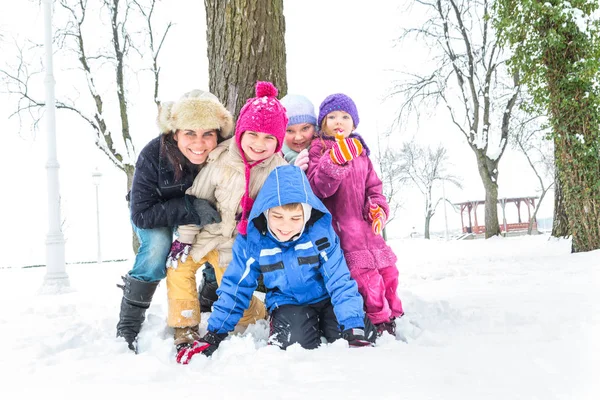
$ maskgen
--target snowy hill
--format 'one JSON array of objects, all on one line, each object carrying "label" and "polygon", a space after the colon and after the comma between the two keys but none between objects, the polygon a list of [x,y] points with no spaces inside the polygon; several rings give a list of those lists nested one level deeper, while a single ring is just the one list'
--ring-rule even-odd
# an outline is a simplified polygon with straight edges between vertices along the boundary
[{"label": "snowy hill", "polygon": [[[390,243],[398,254],[401,286],[399,291],[407,314],[402,334],[407,342],[385,335],[375,348],[349,349],[343,340],[310,352],[294,346],[286,352],[266,345],[267,323],[252,326],[245,335],[227,339],[211,360],[198,355],[188,367],[175,364],[172,334],[166,327],[166,285],[161,283],[140,338],[140,355],[128,351],[124,342],[114,338],[121,292],[115,286],[132,262],[73,265],[67,266],[73,292],[60,295],[38,295],[46,269],[42,268],[0,270],[0,365],[1,371],[0,398],[7,399],[57,398],[66,399],[119,399],[129,397],[143,399],[366,399],[544,399],[598,399],[600,395],[597,373],[600,367],[600,289],[600,252],[570,255],[570,241],[555,241],[543,236],[456,242],[401,240]],[[209,314],[203,314],[203,330]],[[413,330],[410,320],[422,328]]]}]

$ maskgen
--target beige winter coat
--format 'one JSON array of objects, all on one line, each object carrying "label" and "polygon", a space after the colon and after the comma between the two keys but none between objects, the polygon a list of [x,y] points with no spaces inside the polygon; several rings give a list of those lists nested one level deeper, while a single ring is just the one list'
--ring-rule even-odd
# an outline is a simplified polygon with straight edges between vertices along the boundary
[{"label": "beige winter coat", "polygon": [[[219,265],[226,268],[232,259],[232,247],[237,231],[236,215],[242,212],[240,202],[245,190],[245,165],[234,137],[218,145],[209,155],[207,163],[196,177],[192,186],[187,190],[187,194],[213,202],[221,216],[222,222],[204,226],[200,232],[197,225],[185,225],[178,228],[179,240],[184,243],[193,243],[190,254],[196,262],[200,262],[203,257],[210,251],[214,249],[219,250]],[[251,169],[249,191],[250,197],[255,198],[270,172],[278,166],[288,163],[277,153]]]}]

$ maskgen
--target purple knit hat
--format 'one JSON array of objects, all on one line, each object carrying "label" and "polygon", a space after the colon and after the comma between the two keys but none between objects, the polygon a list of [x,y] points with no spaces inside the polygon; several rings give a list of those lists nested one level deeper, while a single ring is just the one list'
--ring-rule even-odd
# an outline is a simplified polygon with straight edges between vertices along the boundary
[{"label": "purple knit hat", "polygon": [[279,152],[283,144],[288,120],[285,109],[277,98],[278,90],[272,83],[268,82],[257,81],[255,91],[256,97],[248,99],[246,103],[241,110],[236,125],[235,136],[239,149],[243,152],[241,145],[241,137],[245,131],[252,131],[265,133],[276,136],[278,143],[275,153]]},{"label": "purple knit hat", "polygon": [[243,235],[246,235],[248,222],[247,218],[255,201],[249,196],[250,170],[263,160],[249,164],[244,155],[241,143],[242,134],[247,131],[261,132],[275,136],[278,142],[275,154],[279,152],[283,144],[288,120],[285,109],[276,97],[279,92],[272,83],[259,81],[256,84],[256,97],[248,99],[246,103],[241,110],[236,124],[235,135],[235,139],[241,154],[245,167],[245,191],[240,203],[242,210],[241,218],[237,226],[238,232]]},{"label": "purple knit hat", "polygon": [[357,109],[355,104],[352,99],[348,96],[341,93],[336,93],[338,94],[333,94],[325,98],[325,99],[321,104],[319,109],[318,124],[319,129],[321,128],[321,124],[326,115],[334,111],[343,111],[349,114],[352,118],[355,128],[358,127],[359,122],[359,118]]}]

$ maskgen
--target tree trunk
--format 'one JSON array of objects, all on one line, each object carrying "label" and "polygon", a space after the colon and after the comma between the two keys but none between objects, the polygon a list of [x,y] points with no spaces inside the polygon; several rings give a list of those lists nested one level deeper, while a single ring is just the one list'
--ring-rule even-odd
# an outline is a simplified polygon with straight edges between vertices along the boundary
[{"label": "tree trunk", "polygon": [[478,170],[486,193],[485,200],[485,237],[486,239],[500,234],[500,228],[498,218],[498,211],[497,207],[498,199],[498,189],[497,180],[498,174],[497,165],[497,161],[490,160],[488,157],[483,154],[481,150],[477,150],[476,154],[478,165]]},{"label": "tree trunk", "polygon": [[[587,92],[589,88],[579,82],[574,84],[571,77],[562,70],[565,58],[575,65],[581,58],[576,46],[569,46],[563,55],[546,51],[545,59],[548,70],[547,74],[550,104],[550,123],[554,132],[556,165],[559,176],[560,187],[573,240],[572,252],[582,252],[600,249],[600,186],[598,182],[600,175],[600,158],[598,154],[598,136],[600,123],[594,97]],[[575,39],[566,35],[565,39],[571,41]]]},{"label": "tree trunk", "polygon": [[248,99],[255,96],[255,84],[257,80],[270,81],[278,88],[281,99],[287,92],[285,37],[285,22],[283,12],[283,0],[205,0],[209,67],[210,91],[218,97],[237,120],[238,112]]},{"label": "tree trunk", "polygon": [[424,235],[425,239],[430,239],[430,221],[432,217],[432,214],[428,213],[427,213],[425,221]]},{"label": "tree trunk", "polygon": [[[555,179],[554,200],[554,205],[553,224],[551,236],[559,238],[560,237],[566,238],[566,237],[570,236],[569,226],[569,222],[566,211],[562,189],[562,185],[560,181],[560,175],[558,169],[558,163],[555,161]],[[555,160],[558,157],[556,150],[555,151]],[[556,149],[556,144],[555,142],[555,150]]]},{"label": "tree trunk", "polygon": [[[124,164],[125,171],[127,178],[127,193],[130,193],[133,181],[133,178],[135,170],[135,166],[130,164]],[[132,226],[132,247],[134,254],[137,254],[140,245],[139,240]],[[130,203],[128,200],[128,208],[130,208]]]},{"label": "tree trunk", "polygon": [[538,203],[534,210],[532,217],[530,218],[527,235],[531,235],[533,231],[533,224],[536,220],[537,214],[539,210],[543,200],[545,197],[549,189],[549,187],[547,188],[542,190],[542,192]]}]

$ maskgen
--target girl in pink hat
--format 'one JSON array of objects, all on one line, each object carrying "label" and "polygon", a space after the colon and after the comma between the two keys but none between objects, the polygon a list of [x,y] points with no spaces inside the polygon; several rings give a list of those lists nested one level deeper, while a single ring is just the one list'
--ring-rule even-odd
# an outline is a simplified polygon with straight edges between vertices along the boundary
[{"label": "girl in pink hat", "polygon": [[367,315],[376,326],[380,334],[385,331],[395,335],[395,319],[403,315],[402,303],[397,293],[398,283],[398,270],[395,264],[397,259],[391,248],[385,242],[381,235],[390,208],[382,192],[382,183],[375,171],[369,156],[370,152],[361,136],[354,132],[359,122],[359,118],[355,103],[351,98],[343,94],[335,94],[327,97],[320,106],[318,121],[320,129],[317,139],[313,140],[309,153],[308,179],[313,190],[331,212],[334,229],[340,238],[341,246],[352,276],[357,282],[359,291],[363,297]]},{"label": "girl in pink hat", "polygon": [[[256,97],[248,99],[240,112],[235,131],[235,137],[220,144],[209,154],[206,166],[202,169],[186,193],[213,203],[221,216],[221,222],[207,225],[201,229],[195,225],[178,226],[179,239],[173,242],[167,263],[167,289],[169,305],[168,325],[175,328],[175,342],[178,362],[194,351],[194,342],[200,339],[198,328],[200,321],[200,310],[196,282],[196,271],[206,263],[213,265],[219,286],[224,272],[232,259],[232,246],[237,233],[246,234],[249,214],[255,198],[270,173],[275,167],[288,164],[279,154],[284,140],[288,120],[284,108],[276,97],[279,91],[269,82],[256,82]],[[244,327],[266,317],[266,311],[263,303],[255,296],[238,324]]]}]

